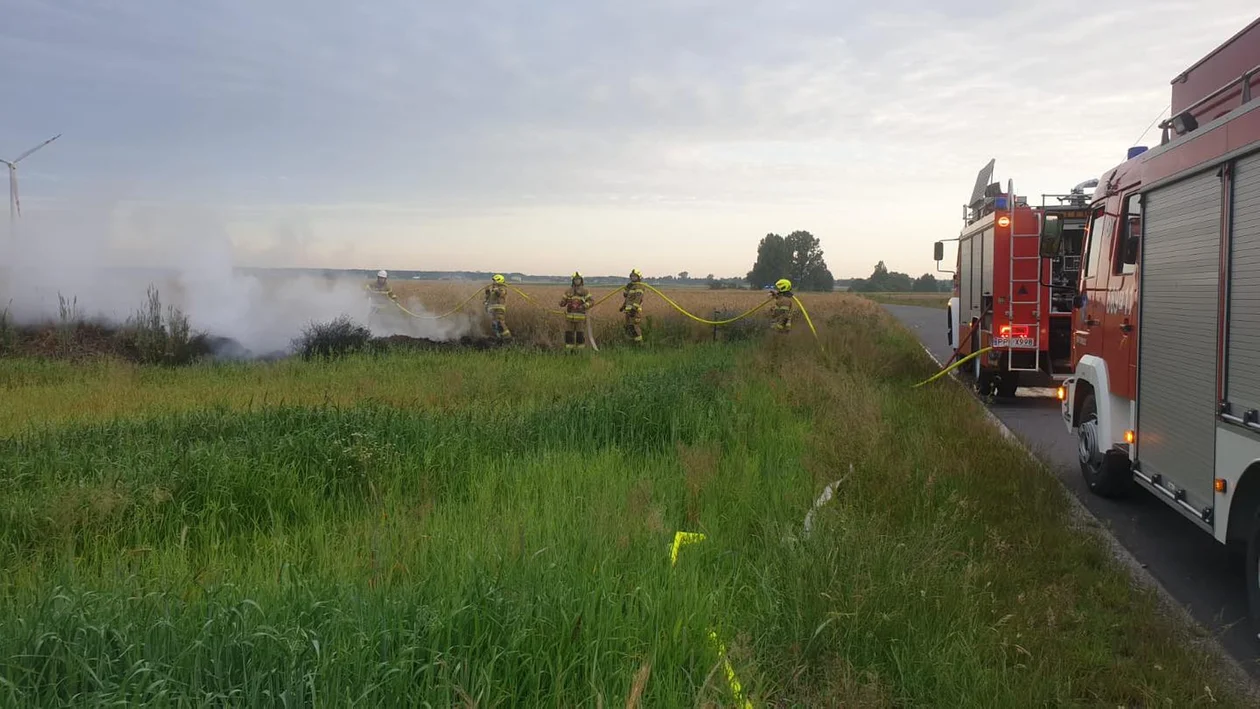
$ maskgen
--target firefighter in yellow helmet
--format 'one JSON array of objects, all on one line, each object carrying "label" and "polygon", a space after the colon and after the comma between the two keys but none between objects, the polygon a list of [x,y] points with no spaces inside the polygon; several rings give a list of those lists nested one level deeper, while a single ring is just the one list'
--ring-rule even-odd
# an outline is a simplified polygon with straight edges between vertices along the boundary
[{"label": "firefighter in yellow helmet", "polygon": [[772,328],[777,332],[786,334],[791,331],[792,323],[794,296],[791,282],[787,279],[778,279],[770,296],[773,301],[770,310],[770,315],[772,322]]},{"label": "firefighter in yellow helmet", "polygon": [[623,290],[623,303],[619,310],[624,313],[626,334],[634,343],[639,344],[643,343],[642,324],[642,304],[645,293],[645,289],[642,283],[642,274],[635,268],[630,274],[629,279]]},{"label": "firefighter in yellow helmet", "polygon": [[500,274],[495,274],[492,279],[492,283],[485,288],[483,303],[487,313],[490,317],[493,330],[497,338],[501,340],[511,339],[512,335],[506,323],[506,299],[508,291],[505,277]]},{"label": "firefighter in yellow helmet", "polygon": [[587,313],[592,304],[592,299],[584,284],[584,280],[579,272],[574,272],[571,281],[571,287],[567,289],[559,304],[564,311],[566,318],[565,341],[566,350],[571,351],[585,348],[586,342],[586,323]]},{"label": "firefighter in yellow helmet", "polygon": [[388,284],[388,273],[384,270],[379,270],[375,281],[365,285],[368,296],[368,317],[369,325],[380,322],[393,314],[392,310],[397,301],[397,297]]}]

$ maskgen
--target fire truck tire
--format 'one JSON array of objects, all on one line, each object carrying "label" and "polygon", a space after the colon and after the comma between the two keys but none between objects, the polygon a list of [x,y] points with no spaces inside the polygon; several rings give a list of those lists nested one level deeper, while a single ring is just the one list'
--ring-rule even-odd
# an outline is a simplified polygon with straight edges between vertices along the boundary
[{"label": "fire truck tire", "polygon": [[1098,417],[1094,394],[1087,393],[1082,403],[1079,417],[1078,436],[1078,458],[1084,479],[1091,493],[1107,498],[1121,498],[1129,493],[1133,485],[1131,472],[1127,458],[1110,451],[1100,451],[1097,439],[1097,425]]},{"label": "fire truck tire", "polygon": [[1260,512],[1254,519],[1246,544],[1245,573],[1250,620],[1253,631],[1260,635]]}]

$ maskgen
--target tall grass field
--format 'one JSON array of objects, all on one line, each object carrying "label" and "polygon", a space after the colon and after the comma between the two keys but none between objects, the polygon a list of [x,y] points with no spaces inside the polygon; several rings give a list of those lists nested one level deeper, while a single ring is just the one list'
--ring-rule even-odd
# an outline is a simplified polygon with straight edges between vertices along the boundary
[{"label": "tall grass field", "polygon": [[[619,344],[613,312],[603,351],[573,356],[526,345],[481,351],[389,352],[323,360],[160,367],[100,361],[0,359],[0,706],[563,707],[823,706],[827,707],[1239,706],[1209,664],[1092,538],[1069,525],[1062,488],[986,425],[978,404],[950,382],[910,389],[933,370],[917,343],[869,301],[839,294],[805,297],[821,341],[801,323],[789,336],[771,336],[762,320],[745,338],[719,339],[654,309],[657,337],[642,349]],[[670,560],[679,531],[704,535]],[[834,497],[813,509],[825,487],[836,482]]]}]

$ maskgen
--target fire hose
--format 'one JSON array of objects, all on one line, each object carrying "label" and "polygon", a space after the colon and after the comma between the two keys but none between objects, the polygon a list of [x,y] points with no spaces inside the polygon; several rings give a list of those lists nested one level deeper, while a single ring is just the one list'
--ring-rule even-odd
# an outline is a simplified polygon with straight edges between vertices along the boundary
[{"label": "fire hose", "polygon": [[[961,350],[960,346],[953,349],[953,354],[940,371],[931,377],[911,387],[918,388],[934,381],[972,359],[993,349],[991,346],[980,349],[955,362]],[[958,340],[960,344],[965,339],[969,340],[977,328],[989,311],[986,309],[970,326],[965,337]]]},{"label": "fire hose", "polygon": [[482,291],[478,290],[454,308],[447,312],[436,316],[422,315],[412,312],[396,300],[391,300],[401,311],[414,318],[421,319],[431,319],[435,320],[445,318],[460,310],[477,296]]},{"label": "fire hose", "polygon": [[947,366],[931,377],[915,385],[911,388],[918,388],[934,381],[960,366],[977,357],[991,350],[993,347],[985,347],[958,360]]}]

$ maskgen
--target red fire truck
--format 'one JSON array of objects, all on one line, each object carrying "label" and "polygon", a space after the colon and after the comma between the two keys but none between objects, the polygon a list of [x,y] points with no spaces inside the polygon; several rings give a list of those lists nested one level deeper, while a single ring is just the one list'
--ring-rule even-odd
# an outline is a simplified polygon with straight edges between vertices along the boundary
[{"label": "red fire truck", "polygon": [[[964,368],[978,390],[984,395],[1013,396],[1018,387],[1055,386],[1071,373],[1071,335],[1072,289],[1077,276],[1089,199],[1084,190],[1096,184],[1092,181],[1083,182],[1066,195],[1043,195],[1040,207],[1030,207],[1025,197],[1016,195],[1009,180],[1005,192],[992,178],[995,161],[991,160],[979,173],[970,201],[963,209],[964,224],[958,242],[953,293],[947,309],[947,336],[957,359],[990,347]],[[1040,225],[1044,214],[1056,214],[1065,226],[1061,249],[1051,257],[1043,257],[1039,252]],[[935,243],[935,261],[943,261],[944,243]],[[1058,205],[1046,204],[1057,197]]]},{"label": "red fire truck", "polygon": [[[1103,175],[1091,204],[1083,267],[1074,301],[1072,350],[1076,373],[1059,391],[1065,422],[1078,438],[1082,473],[1093,493],[1117,497],[1138,486],[1158,496],[1220,542],[1246,549],[1248,590],[1253,620],[1260,621],[1260,368],[1260,98],[1260,24],[1259,19],[1172,81],[1172,118],[1162,124],[1162,144],[1149,150],[1130,149],[1130,159]],[[1042,229],[1042,254],[1057,254],[1064,224],[1047,214]]]}]

